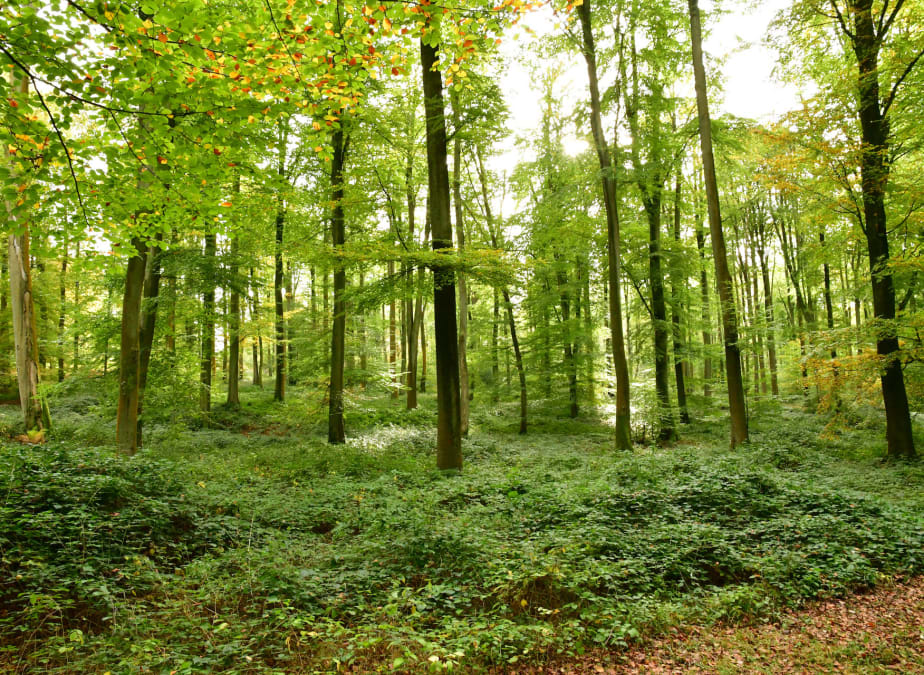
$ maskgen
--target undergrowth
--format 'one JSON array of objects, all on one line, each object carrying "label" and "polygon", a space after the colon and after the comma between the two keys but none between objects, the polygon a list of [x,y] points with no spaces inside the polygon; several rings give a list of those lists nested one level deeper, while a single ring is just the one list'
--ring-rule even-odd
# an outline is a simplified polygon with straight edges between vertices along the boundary
[{"label": "undergrowth", "polygon": [[836,438],[822,437],[824,423],[793,407],[773,405],[752,419],[753,443],[729,452],[724,429],[702,421],[684,430],[684,442],[669,448],[640,447],[632,453],[615,453],[602,415],[570,422],[534,409],[541,432],[521,438],[509,424],[516,412],[503,406],[474,417],[462,475],[446,476],[433,469],[433,401],[410,413],[389,402],[354,394],[348,445],[327,447],[309,398],[271,407],[258,390],[246,389],[243,412],[217,410],[212,428],[197,430],[166,418],[151,421],[145,450],[134,458],[118,457],[108,445],[89,442],[108,421],[89,398],[57,402],[65,424],[46,446],[26,448],[6,441],[0,449],[0,668],[24,672],[330,672],[349,663],[363,671],[478,670],[494,664],[534,662],[599,647],[618,648],[682,623],[747,622],[764,619],[808,599],[835,596],[924,571],[923,469],[915,464],[883,465],[875,457],[872,431],[847,430]]}]

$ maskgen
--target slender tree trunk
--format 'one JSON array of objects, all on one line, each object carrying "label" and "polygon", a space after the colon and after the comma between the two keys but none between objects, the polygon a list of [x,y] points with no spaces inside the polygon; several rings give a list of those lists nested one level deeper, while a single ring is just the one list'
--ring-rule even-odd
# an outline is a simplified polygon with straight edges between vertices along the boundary
[{"label": "slender tree trunk", "polygon": [[513,307],[508,290],[504,287],[503,292],[504,303],[506,307],[507,319],[515,360],[516,368],[518,373],[520,388],[520,419],[519,434],[527,434],[527,389],[525,371],[519,343],[513,311]]},{"label": "slender tree trunk", "polygon": [[[241,314],[238,272],[238,238],[236,232],[230,236],[230,274],[232,287],[230,291],[228,324],[229,330],[229,354],[227,404],[231,409],[240,407],[239,390],[239,381],[241,373],[241,345],[240,328]],[[239,178],[235,180],[239,191]]]},{"label": "slender tree trunk", "polygon": [[[367,387],[368,377],[367,373],[368,367],[366,319],[364,311],[360,317],[360,359],[361,381],[361,388],[364,392]],[[361,294],[364,287],[364,271],[359,271],[359,286]]]},{"label": "slender tree trunk", "polygon": [[[437,433],[437,468],[442,469],[462,469],[460,384],[455,281],[452,267],[434,267],[434,304],[437,383],[438,424]],[[432,245],[434,250],[453,247],[452,226],[450,215],[450,190],[446,151],[447,145],[441,73],[435,69],[439,61],[436,47],[421,39],[421,55],[426,123],[429,195],[432,226]]]},{"label": "slender tree trunk", "polygon": [[285,220],[285,214],[281,202],[277,207],[275,222],[274,277],[275,344],[275,368],[274,401],[281,402],[285,400],[286,386],[286,337],[283,296],[284,271],[282,251],[283,247]]},{"label": "slender tree trunk", "polygon": [[696,238],[700,264],[700,289],[702,316],[702,336],[704,353],[703,376],[703,394],[706,399],[711,399],[711,383],[713,378],[712,361],[709,351],[713,342],[712,337],[711,322],[709,282],[705,254],[705,241],[701,219],[701,214],[697,212]]},{"label": "slender tree trunk", "polygon": [[[80,344],[80,335],[78,331],[75,331],[73,338],[72,372],[76,372],[79,368]],[[74,282],[74,298],[73,305],[75,314],[79,314],[80,310],[80,281],[78,277]],[[74,265],[76,267],[79,261],[80,255],[80,240],[78,239],[75,244]],[[74,270],[79,273],[79,269]]]},{"label": "slender tree trunk", "polygon": [[707,205],[717,282],[720,297],[727,384],[731,423],[730,443],[732,447],[748,441],[748,425],[743,384],[741,374],[741,361],[738,343],[738,330],[733,281],[728,269],[726,250],[721,220],[718,191],[713,153],[705,74],[702,57],[700,15],[697,0],[688,0],[691,25],[692,52],[703,164],[707,197]]},{"label": "slender tree trunk", "polygon": [[[456,282],[458,293],[458,336],[461,434],[467,437],[469,430],[470,405],[469,376],[467,360],[468,320],[468,297],[467,282],[465,273],[456,273]],[[459,99],[456,94],[451,94],[452,112],[454,128],[453,153],[453,174],[452,183],[456,238],[458,251],[464,251],[465,241],[461,192],[461,147]]]},{"label": "slender tree trunk", "polygon": [[425,315],[426,311],[426,303],[424,303],[420,323],[420,338],[421,364],[418,390],[421,393],[426,393],[428,368],[427,359],[427,342],[426,319]]},{"label": "slender tree trunk", "polygon": [[583,51],[587,69],[591,98],[591,126],[600,169],[607,223],[607,247],[610,325],[614,367],[617,385],[616,406],[615,443],[617,449],[623,450],[631,448],[629,377],[623,328],[620,285],[621,245],[618,206],[616,194],[616,168],[611,159],[608,145],[603,132],[595,47],[592,28],[590,0],[586,0],[578,9],[582,27]]},{"label": "slender tree trunk", "polygon": [[[397,368],[397,351],[398,347],[397,338],[397,318],[396,314],[397,310],[396,299],[392,297],[389,304],[389,360],[392,377],[392,388],[391,397],[395,399],[400,397],[399,384],[400,380]],[[394,261],[388,261],[388,273],[389,277],[393,277],[395,273]]]},{"label": "slender tree trunk", "polygon": [[254,267],[250,267],[251,303],[251,321],[254,325],[256,331],[256,335],[252,340],[252,364],[253,368],[252,379],[252,385],[262,388],[262,339],[261,330],[259,324],[259,290],[256,284]]},{"label": "slender tree trunk", "polygon": [[758,252],[760,261],[764,296],[764,316],[767,328],[768,355],[771,381],[771,392],[773,397],[779,397],[778,368],[775,340],[775,325],[773,307],[772,289],[768,263],[763,243],[761,243],[761,247]]},{"label": "slender tree trunk", "polygon": [[140,340],[138,388],[138,398],[137,447],[141,448],[143,444],[143,412],[145,391],[148,379],[150,361],[153,347],[159,298],[160,285],[162,274],[162,247],[163,235],[159,232],[148,248],[146,258],[142,296],[140,332]]},{"label": "slender tree trunk", "polygon": [[[328,430],[328,441],[332,444],[340,444],[345,442],[345,431],[343,418],[344,406],[343,394],[344,388],[344,371],[346,316],[345,300],[346,276],[343,261],[338,261],[334,271],[334,311],[331,347],[331,359]],[[332,242],[335,249],[342,248],[345,243],[345,221],[343,204],[344,192],[344,165],[349,141],[341,125],[332,134],[333,156],[330,175],[332,208],[331,217],[331,228]]]},{"label": "slender tree trunk", "polygon": [[681,171],[679,165],[675,182],[673,220],[673,237],[676,250],[671,260],[670,270],[671,292],[672,297],[671,312],[675,378],[680,421],[683,425],[691,423],[687,405],[684,366],[684,360],[685,350],[683,340],[683,330],[681,325],[682,289],[683,283],[680,262],[681,238],[680,234],[681,224]]},{"label": "slender tree trunk", "polygon": [[[8,239],[8,251],[11,298],[10,304],[13,323],[17,378],[21,406],[26,431],[41,431],[51,425],[48,413],[39,393],[39,352],[30,263],[30,235],[29,224],[14,212],[14,205],[5,199],[6,213],[10,229],[23,228],[20,234],[11,234]],[[11,71],[10,93],[24,102],[28,95],[28,77],[16,71]],[[13,167],[8,149],[3,148],[10,171],[9,180],[15,180],[17,172]]]},{"label": "slender tree trunk", "polygon": [[63,254],[61,262],[61,269],[59,283],[59,299],[60,305],[59,309],[57,342],[58,352],[58,371],[57,376],[58,382],[63,382],[64,378],[64,336],[66,320],[66,283],[68,263],[68,252],[67,239],[65,238],[63,245]]},{"label": "slender tree trunk", "polygon": [[577,385],[577,368],[572,339],[572,330],[570,314],[571,300],[569,289],[569,281],[559,261],[559,268],[557,272],[557,279],[559,292],[562,327],[562,335],[564,350],[564,364],[568,379],[569,403],[569,416],[573,419],[578,417],[579,411]]},{"label": "slender tree trunk", "polygon": [[[858,65],[859,116],[863,146],[861,157],[861,181],[864,217],[872,285],[873,311],[879,325],[876,338],[877,352],[881,361],[881,382],[886,418],[887,453],[890,458],[914,458],[916,454],[898,339],[893,323],[896,315],[896,301],[893,276],[889,267],[890,258],[885,199],[890,170],[888,162],[890,129],[887,111],[883,112],[880,99],[878,58],[883,36],[877,35],[872,13],[872,0],[852,0],[848,3],[854,22],[853,46]],[[896,5],[893,14],[901,7]]]},{"label": "slender tree trunk", "polygon": [[492,401],[496,403],[499,399],[498,390],[500,376],[499,359],[498,348],[499,350],[498,336],[500,316],[499,305],[499,298],[498,289],[492,289],[493,305],[493,315],[491,341],[491,353],[492,391]]},{"label": "slender tree trunk", "polygon": [[670,402],[668,351],[668,328],[667,313],[664,289],[664,276],[661,264],[662,260],[662,251],[660,243],[661,215],[660,188],[656,188],[653,195],[643,201],[649,225],[649,284],[651,292],[652,327],[655,357],[655,386],[658,403],[659,432],[658,437],[659,442],[669,442],[677,437]]},{"label": "slender tree trunk", "polygon": [[139,237],[133,237],[131,244],[136,253],[128,261],[122,307],[121,334],[119,369],[119,393],[116,436],[119,451],[126,454],[134,454],[138,449],[139,377],[141,342],[141,313],[147,250],[145,243]]},{"label": "slender tree trunk", "polygon": [[204,250],[206,270],[205,279],[205,288],[202,295],[203,309],[200,370],[200,408],[205,424],[209,424],[209,417],[211,409],[212,379],[215,342],[215,270],[217,250],[217,238],[215,233],[206,233],[205,238],[205,245]]}]

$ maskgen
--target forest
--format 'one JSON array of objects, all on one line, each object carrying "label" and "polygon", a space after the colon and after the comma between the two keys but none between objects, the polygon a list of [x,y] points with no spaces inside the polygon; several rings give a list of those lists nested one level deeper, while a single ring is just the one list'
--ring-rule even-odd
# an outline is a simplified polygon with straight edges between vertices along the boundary
[{"label": "forest", "polygon": [[924,672],[924,463],[924,130],[924,2],[920,0],[776,0],[759,35],[778,93],[751,101],[752,117],[728,112],[725,73],[748,49],[715,47],[762,4],[735,0],[424,0],[8,0],[0,6],[0,171],[7,250],[0,263],[0,671],[12,673],[353,673]]}]

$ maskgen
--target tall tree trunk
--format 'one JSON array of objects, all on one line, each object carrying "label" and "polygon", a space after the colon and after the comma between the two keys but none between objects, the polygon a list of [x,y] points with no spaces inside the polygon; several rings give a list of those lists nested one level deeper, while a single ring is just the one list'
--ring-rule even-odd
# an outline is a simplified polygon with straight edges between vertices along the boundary
[{"label": "tall tree trunk", "polygon": [[[434,266],[434,304],[436,355],[438,417],[437,440],[437,465],[439,469],[462,469],[460,384],[455,281],[453,268],[446,266]],[[437,47],[421,39],[421,57],[426,123],[429,195],[432,226],[432,245],[434,250],[452,247],[453,243],[450,209],[450,190],[446,151],[447,144],[441,72],[435,69],[438,63]]]},{"label": "tall tree trunk", "polygon": [[700,265],[700,288],[702,319],[702,335],[704,355],[703,376],[703,394],[706,399],[711,398],[711,385],[713,377],[712,360],[709,352],[712,344],[712,340],[709,284],[706,259],[705,258],[705,239],[702,227],[701,213],[697,204],[696,225],[696,239]]},{"label": "tall tree trunk", "polygon": [[707,205],[717,282],[720,297],[727,384],[730,413],[730,443],[732,447],[749,440],[748,425],[743,384],[741,374],[741,360],[738,342],[738,330],[733,281],[729,272],[720,212],[718,191],[713,152],[705,73],[703,63],[700,18],[698,0],[689,0],[692,46],[692,53],[704,174],[707,197]]},{"label": "tall tree trunk", "polygon": [[[39,353],[30,264],[30,233],[28,223],[14,213],[14,205],[6,199],[5,204],[9,229],[22,229],[21,233],[9,235],[8,250],[11,299],[10,304],[13,322],[17,378],[21,407],[24,419],[25,429],[41,431],[51,425],[48,413],[39,393]],[[14,70],[10,74],[10,92],[24,102],[28,95],[28,77]],[[15,179],[17,171],[13,168],[8,149],[3,148],[10,170],[9,180]]]},{"label": "tall tree trunk", "polygon": [[149,367],[153,346],[159,300],[159,292],[162,273],[162,246],[163,234],[158,232],[153,243],[149,245],[146,257],[142,295],[140,332],[140,350],[139,355],[138,398],[137,447],[141,448],[143,444],[143,411],[145,391],[148,379]]},{"label": "tall tree trunk", "polygon": [[[229,274],[231,278],[231,289],[229,301],[229,314],[228,318],[229,336],[229,360],[228,373],[227,406],[234,409],[240,407],[239,390],[239,381],[241,373],[241,343],[240,332],[241,310],[240,304],[238,252],[239,245],[237,232],[230,235],[230,261]],[[239,177],[235,182],[239,193]]]},{"label": "tall tree trunk", "polygon": [[680,422],[688,425],[690,421],[686,397],[686,389],[684,367],[684,358],[685,352],[680,314],[682,303],[683,282],[680,261],[681,239],[680,233],[681,225],[681,170],[678,166],[675,182],[673,218],[673,237],[676,250],[671,260],[670,269],[671,293],[672,297],[671,312],[675,378]]},{"label": "tall tree trunk", "polygon": [[[328,441],[332,444],[340,444],[345,442],[345,431],[343,418],[344,406],[343,396],[344,388],[344,371],[346,316],[345,301],[346,275],[342,260],[338,260],[334,273],[334,310],[331,346],[331,359],[328,428]],[[332,143],[333,155],[330,174],[332,207],[331,216],[331,230],[332,242],[335,249],[342,248],[345,243],[345,221],[343,204],[344,190],[343,176],[345,159],[349,140],[344,133],[342,124],[332,133]]]},{"label": "tall tree trunk", "polygon": [[[73,339],[72,372],[76,372],[79,367],[80,345],[80,335],[78,331],[75,331]],[[74,298],[73,305],[75,314],[79,314],[80,310],[80,281],[77,277],[74,282]],[[80,240],[78,239],[75,244],[74,263],[75,268],[79,262],[80,254]],[[79,273],[79,269],[74,270]]]},{"label": "tall tree trunk", "polygon": [[204,423],[208,425],[211,407],[213,364],[215,341],[215,270],[217,251],[217,238],[214,232],[205,234],[204,252],[206,269],[205,280],[205,287],[202,294],[203,312],[200,364],[200,402],[199,407],[202,414]]},{"label": "tall tree trunk", "polygon": [[61,269],[59,283],[59,301],[60,305],[59,309],[57,342],[58,356],[58,371],[57,376],[58,382],[63,382],[64,378],[64,336],[66,320],[66,283],[68,263],[68,243],[65,235],[63,243],[63,254],[61,262]]},{"label": "tall tree trunk", "polygon": [[773,397],[779,397],[778,368],[775,340],[775,325],[773,307],[772,289],[768,262],[763,240],[759,245],[758,253],[760,262],[764,297],[764,317],[766,325],[767,342],[771,384],[771,392]]},{"label": "tall tree trunk", "polygon": [[[391,397],[397,399],[400,395],[399,387],[400,380],[398,372],[398,362],[397,352],[398,348],[397,335],[397,307],[395,298],[391,297],[389,304],[389,321],[388,325],[389,335],[389,359],[391,373],[392,385]],[[387,269],[389,277],[393,277],[395,273],[394,261],[389,261]]]},{"label": "tall tree trunk", "polygon": [[631,449],[629,377],[623,328],[620,285],[621,244],[616,185],[616,167],[611,159],[609,149],[603,130],[595,47],[592,29],[590,0],[586,0],[578,8],[582,27],[583,51],[587,69],[591,98],[591,127],[600,168],[607,222],[607,246],[610,328],[617,388],[616,399],[615,446],[621,450]]},{"label": "tall tree trunk", "polygon": [[286,380],[288,385],[295,385],[295,370],[294,366],[297,358],[295,342],[293,338],[291,320],[295,307],[295,280],[292,265],[292,260],[287,260],[285,268],[285,280],[284,291],[285,301],[284,305],[286,315],[290,318],[285,322],[286,334]]},{"label": "tall tree trunk", "polygon": [[250,273],[251,299],[251,321],[254,325],[256,332],[256,336],[252,338],[252,365],[253,369],[252,378],[252,385],[259,386],[262,390],[262,337],[259,322],[259,290],[256,284],[254,267],[250,266]]},{"label": "tall tree trunk", "polygon": [[664,290],[664,275],[661,264],[662,258],[662,251],[660,243],[661,215],[661,189],[656,187],[650,197],[643,200],[649,226],[649,284],[651,291],[652,324],[655,359],[655,385],[658,408],[659,427],[658,440],[663,443],[677,438],[670,402],[668,354],[668,326],[666,304]]},{"label": "tall tree trunk", "polygon": [[569,281],[559,261],[559,268],[557,272],[557,279],[560,302],[562,329],[562,335],[564,351],[564,365],[568,379],[569,403],[569,415],[572,419],[578,417],[579,413],[577,385],[577,368],[572,339],[572,330],[570,314],[571,300],[569,288]]},{"label": "tall tree trunk", "polygon": [[280,402],[285,401],[286,385],[286,337],[283,296],[284,271],[282,251],[283,247],[285,220],[285,212],[281,203],[277,207],[275,219],[274,279],[275,342],[275,367],[274,400]]},{"label": "tall tree trunk", "polygon": [[[849,0],[848,4],[854,23],[852,42],[858,66],[859,117],[863,146],[861,156],[861,181],[864,217],[872,285],[873,310],[876,318],[881,324],[877,332],[877,352],[881,361],[881,383],[886,416],[887,453],[890,458],[914,458],[916,453],[897,335],[892,323],[896,315],[896,302],[893,276],[889,267],[890,258],[885,199],[890,170],[888,162],[890,128],[887,110],[883,111],[880,98],[878,58],[883,35],[877,35],[872,13],[872,0]],[[896,4],[893,15],[901,6]]]},{"label": "tall tree trunk", "polygon": [[[368,366],[366,321],[365,312],[360,317],[360,355],[361,387],[364,392],[367,387],[368,376],[367,373]],[[359,283],[360,293],[362,293],[364,286],[364,271],[359,271]]]},{"label": "tall tree trunk", "polygon": [[498,289],[492,289],[493,305],[493,315],[491,339],[491,353],[492,391],[492,401],[496,403],[499,399],[498,390],[500,374],[498,348],[499,350],[498,335],[500,318]]},{"label": "tall tree trunk", "polygon": [[[468,295],[466,275],[460,272],[455,275],[458,294],[458,336],[461,432],[463,436],[468,436],[470,415],[469,374],[467,360],[468,322]],[[453,152],[453,173],[452,184],[456,240],[458,251],[464,251],[465,241],[461,192],[461,138],[460,131],[461,117],[459,109],[460,102],[457,94],[451,92],[452,115],[454,127]]]},{"label": "tall tree trunk", "polygon": [[513,307],[508,291],[505,287],[502,291],[506,309],[508,325],[514,354],[516,367],[518,373],[520,388],[520,419],[519,434],[527,434],[527,389],[525,371],[519,343],[513,311]]},{"label": "tall tree trunk", "polygon": [[138,449],[139,377],[141,342],[141,311],[146,263],[147,245],[137,236],[132,239],[131,244],[136,253],[128,260],[122,308],[120,354],[119,365],[119,393],[116,431],[118,451],[127,454],[134,454]]},{"label": "tall tree trunk", "polygon": [[[834,330],[833,304],[832,298],[830,268],[827,257],[825,237],[823,229],[819,234],[819,241],[824,257],[823,267],[824,283],[824,298],[826,310],[827,329],[830,332]],[[836,349],[833,345],[833,334],[827,338],[832,341],[832,347],[830,352],[833,363],[833,372],[837,377],[837,353]]]}]

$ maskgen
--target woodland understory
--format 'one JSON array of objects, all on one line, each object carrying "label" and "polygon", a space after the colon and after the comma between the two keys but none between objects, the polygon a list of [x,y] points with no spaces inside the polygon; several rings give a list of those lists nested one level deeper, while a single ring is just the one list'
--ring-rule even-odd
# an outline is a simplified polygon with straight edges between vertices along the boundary
[{"label": "woodland understory", "polygon": [[[796,0],[781,4],[764,37],[777,79],[801,93],[790,111],[749,120],[723,109],[723,60],[710,53],[710,35],[745,4],[668,0],[405,1],[225,0],[11,1],[0,6],[0,172],[7,251],[1,263],[0,357],[0,670],[26,673],[489,672],[629,667],[638,653],[672,654],[681,633],[699,650],[691,668],[739,628],[783,625],[851,603],[892,616],[901,610],[874,600],[904,588],[917,595],[924,566],[924,471],[919,458],[924,410],[924,136],[924,0]],[[893,622],[895,644],[822,653],[797,640],[786,642],[822,669],[840,659],[857,673],[924,666],[905,625]],[[536,124],[521,128],[527,107]]]}]

